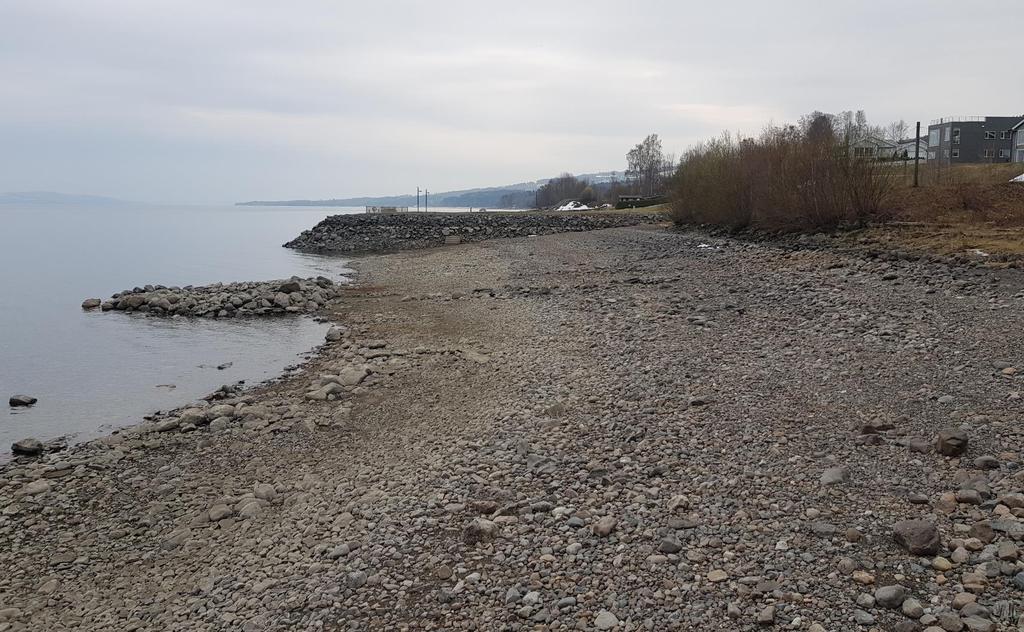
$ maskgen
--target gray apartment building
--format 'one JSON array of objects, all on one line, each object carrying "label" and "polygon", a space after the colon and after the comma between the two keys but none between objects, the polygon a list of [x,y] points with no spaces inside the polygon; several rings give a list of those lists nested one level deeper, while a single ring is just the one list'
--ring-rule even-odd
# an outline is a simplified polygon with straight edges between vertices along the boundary
[{"label": "gray apartment building", "polygon": [[1024,114],[1015,116],[988,116],[948,117],[932,121],[928,129],[928,159],[950,164],[963,163],[988,163],[1009,162],[1017,158],[1014,152],[1014,129],[1024,118]]}]

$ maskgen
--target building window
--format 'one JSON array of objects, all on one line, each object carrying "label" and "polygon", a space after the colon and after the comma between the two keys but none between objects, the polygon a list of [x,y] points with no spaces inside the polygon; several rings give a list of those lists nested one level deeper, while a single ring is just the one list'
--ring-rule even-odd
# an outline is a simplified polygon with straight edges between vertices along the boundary
[{"label": "building window", "polygon": [[948,126],[944,128],[944,141],[950,141],[950,136],[951,128],[952,127]]},{"label": "building window", "polygon": [[1020,147],[1024,147],[1024,131],[1018,131],[1016,134],[1016,146]]},{"label": "building window", "polygon": [[1008,158],[1010,155],[1010,151],[1007,149],[1000,149],[999,152],[999,158]]},{"label": "building window", "polygon": [[952,148],[952,157],[955,158],[959,158],[960,154],[960,152],[958,148],[954,148],[953,150]]},{"label": "building window", "polygon": [[996,132],[994,131],[986,131],[984,137],[987,140],[992,140],[996,139]]},{"label": "building window", "polygon": [[1024,150],[1018,150],[1017,159],[1017,161],[1022,162],[1024,162]]},{"label": "building window", "polygon": [[950,151],[951,150],[947,149],[943,151],[943,154],[945,158],[949,158],[950,156]]},{"label": "building window", "polygon": [[936,151],[928,151],[927,155],[927,159],[930,160],[935,160],[937,155]]},{"label": "building window", "polygon": [[995,150],[991,149],[984,149],[983,152],[983,157],[988,158],[994,158],[995,156]]},{"label": "building window", "polygon": [[931,147],[937,147],[940,143],[940,130],[937,128],[929,131],[929,140],[928,145]]},{"label": "building window", "polygon": [[1005,139],[1009,138],[1009,136],[1010,132],[1005,131],[1001,131],[999,136],[1001,140],[1005,140]]}]

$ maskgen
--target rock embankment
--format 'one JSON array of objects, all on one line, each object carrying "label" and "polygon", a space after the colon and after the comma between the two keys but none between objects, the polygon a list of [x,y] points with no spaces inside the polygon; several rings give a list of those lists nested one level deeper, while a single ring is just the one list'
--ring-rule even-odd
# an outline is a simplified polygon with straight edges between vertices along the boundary
[{"label": "rock embankment", "polygon": [[425,248],[491,239],[511,238],[569,232],[579,232],[663,221],[664,217],[659,214],[593,214],[589,215],[549,214],[424,213],[379,215],[363,214],[330,216],[283,246],[314,253],[363,253]]},{"label": "rock embankment", "polygon": [[103,311],[145,312],[152,315],[170,315],[219,318],[245,316],[259,316],[314,312],[338,295],[338,288],[332,280],[321,276],[317,278],[280,280],[261,282],[218,283],[204,286],[171,287],[148,285],[117,293],[107,300],[98,303],[94,298],[82,303],[87,310],[98,305]]}]

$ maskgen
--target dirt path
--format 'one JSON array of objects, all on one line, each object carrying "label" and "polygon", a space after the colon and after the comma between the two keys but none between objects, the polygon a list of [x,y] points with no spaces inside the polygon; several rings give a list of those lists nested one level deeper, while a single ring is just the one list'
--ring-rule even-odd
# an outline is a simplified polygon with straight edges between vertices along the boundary
[{"label": "dirt path", "polygon": [[[0,477],[0,630],[451,630],[838,630],[1016,629],[1024,580],[1016,542],[1024,536],[1019,419],[1023,276],[905,261],[886,262],[823,251],[796,251],[637,228],[488,242],[357,260],[359,283],[335,307],[345,335],[300,374],[228,402],[231,411],[203,408],[160,428],[161,420],[37,464],[11,465]],[[894,523],[921,517],[940,532],[939,548],[919,557],[893,542]],[[964,430],[970,443],[962,459],[937,454],[931,447],[940,429]],[[325,386],[333,393],[327,401],[306,397]]]}]

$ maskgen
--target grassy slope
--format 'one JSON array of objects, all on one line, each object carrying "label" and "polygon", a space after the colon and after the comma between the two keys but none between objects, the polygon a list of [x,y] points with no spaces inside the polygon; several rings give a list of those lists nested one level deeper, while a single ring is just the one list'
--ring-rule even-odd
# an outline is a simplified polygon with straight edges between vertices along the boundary
[{"label": "grassy slope", "polygon": [[935,165],[922,165],[920,188],[912,188],[912,169],[902,170],[887,205],[891,223],[855,233],[852,237],[885,246],[946,255],[973,253],[976,249],[995,255],[1024,256],[1024,185],[1008,181],[1024,171],[1024,164],[996,164],[991,165],[962,165],[940,168]]}]

